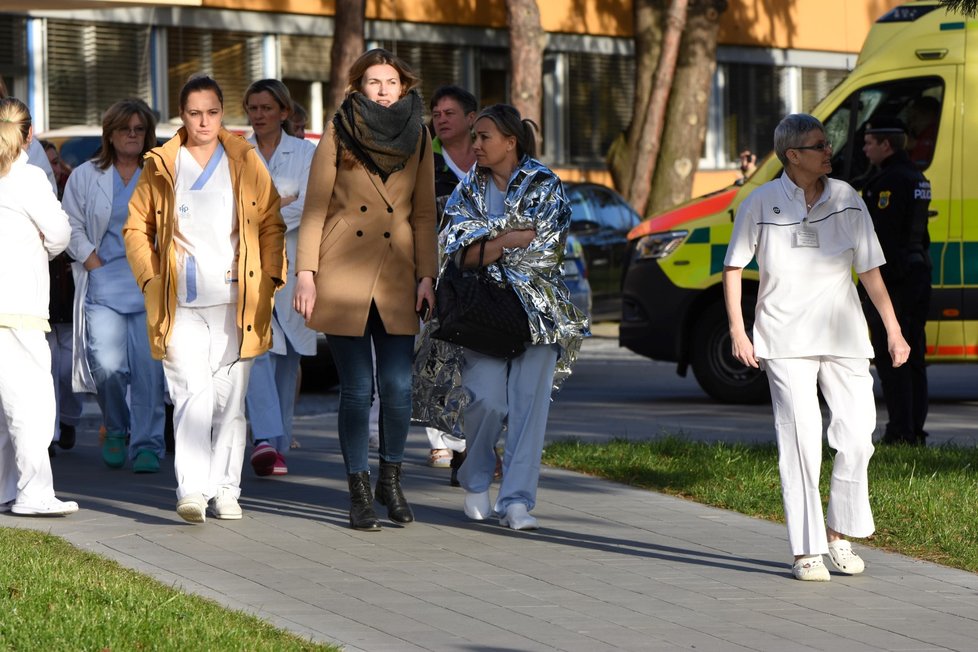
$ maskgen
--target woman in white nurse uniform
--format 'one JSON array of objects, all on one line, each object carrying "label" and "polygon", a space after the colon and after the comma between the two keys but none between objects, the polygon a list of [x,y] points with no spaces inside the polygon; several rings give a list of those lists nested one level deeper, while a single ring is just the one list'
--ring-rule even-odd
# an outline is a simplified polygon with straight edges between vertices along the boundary
[{"label": "woman in white nurse uniform", "polygon": [[188,522],[204,522],[207,508],[218,519],[240,519],[243,514],[238,502],[246,433],[244,405],[252,359],[268,350],[271,344],[271,315],[275,289],[284,284],[284,225],[279,214],[279,197],[253,146],[222,128],[223,96],[218,84],[210,77],[193,77],[179,94],[183,127],[173,139],[149,152],[130,206],[130,214],[124,230],[128,259],[145,298],[150,345],[154,357],[162,361],[174,409],[175,452],[174,463],[177,485],[177,513]]},{"label": "woman in white nurse uniform", "polygon": [[[832,147],[820,122],[810,115],[792,114],[783,119],[774,132],[775,153],[784,166],[784,174],[753,191],[739,208],[726,257],[723,278],[733,355],[745,365],[766,370],[771,391],[779,453],[779,466],[789,543],[793,557],[792,575],[799,580],[829,581],[830,576],[821,556],[827,552],[834,566],[845,574],[861,574],[865,565],[844,537],[868,537],[875,527],[869,502],[867,468],[873,452],[872,437],[876,424],[875,402],[869,364],[873,351],[852,275],[854,269],[885,324],[894,367],[905,363],[909,352],[878,269],[885,261],[866,207],[853,187],[830,177]],[[827,440],[835,452],[826,521],[819,491],[822,433],[818,388],[832,411]],[[746,331],[741,303],[743,268],[756,258],[760,276],[752,342]]]},{"label": "woman in white nurse uniform", "polygon": [[[247,410],[255,446],[250,459],[254,471],[258,476],[284,475],[288,472],[284,454],[290,447],[300,355],[316,355],[316,333],[305,326],[303,318],[291,307],[295,284],[295,273],[288,273],[285,288],[276,295],[276,305],[273,315],[273,345],[271,351],[255,359],[246,400]],[[311,142],[290,135],[293,102],[288,90],[280,80],[264,79],[252,83],[245,92],[243,104],[254,132],[247,140],[255,146],[267,168],[281,198],[281,214],[286,226],[286,250],[290,267],[295,265],[298,229],[303,210],[310,167],[316,148]]]}]

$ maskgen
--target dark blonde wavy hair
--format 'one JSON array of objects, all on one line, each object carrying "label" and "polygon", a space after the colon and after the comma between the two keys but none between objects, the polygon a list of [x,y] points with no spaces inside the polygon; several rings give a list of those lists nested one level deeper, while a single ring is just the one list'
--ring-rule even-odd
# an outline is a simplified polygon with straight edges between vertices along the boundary
[{"label": "dark blonde wavy hair", "polygon": [[405,96],[409,91],[419,86],[421,82],[420,78],[408,64],[386,49],[376,48],[363,53],[350,67],[346,95],[362,90],[363,77],[367,69],[375,65],[391,65],[398,72],[402,86],[401,97]]}]

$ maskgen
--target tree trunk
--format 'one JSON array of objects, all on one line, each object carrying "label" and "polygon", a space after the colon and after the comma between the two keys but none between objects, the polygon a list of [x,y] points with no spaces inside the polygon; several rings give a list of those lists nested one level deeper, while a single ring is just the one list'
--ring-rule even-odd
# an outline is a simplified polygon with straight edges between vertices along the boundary
[{"label": "tree trunk", "polygon": [[717,37],[720,13],[712,2],[697,2],[693,1],[690,7],[666,117],[666,125],[651,188],[651,194],[645,215],[650,216],[689,199],[707,129],[706,123],[716,63]]},{"label": "tree trunk", "polygon": [[536,0],[506,0],[507,22],[509,34],[511,67],[512,74],[510,87],[511,101],[524,119],[531,119],[539,126],[541,122],[543,53],[546,37],[541,24],[539,9]]},{"label": "tree trunk", "polygon": [[328,121],[344,99],[349,70],[355,60],[364,52],[365,0],[336,0],[335,6],[334,31],[331,53],[329,83],[328,89],[323,101],[324,115]]},{"label": "tree trunk", "polygon": [[635,92],[631,121],[627,130],[618,135],[610,147],[606,159],[615,187],[623,194],[627,194],[630,188],[634,163],[633,153],[634,147],[642,131],[650,97],[655,69],[660,56],[663,33],[662,27],[665,10],[664,0],[635,0],[633,5],[635,40],[634,56],[635,64],[634,82]]},{"label": "tree trunk", "polygon": [[674,76],[680,43],[685,24],[688,0],[671,0],[659,61],[645,119],[635,151],[633,171],[628,200],[640,215],[644,215],[647,207],[651,184],[660,148],[666,112]]}]

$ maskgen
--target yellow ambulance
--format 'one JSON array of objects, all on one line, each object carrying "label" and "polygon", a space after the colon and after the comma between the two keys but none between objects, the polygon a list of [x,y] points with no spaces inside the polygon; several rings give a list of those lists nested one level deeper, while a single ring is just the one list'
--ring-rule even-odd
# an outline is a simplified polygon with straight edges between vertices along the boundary
[{"label": "yellow ambulance", "polygon": [[[870,167],[862,151],[865,123],[874,116],[899,116],[911,130],[910,154],[932,184],[930,232],[933,265],[933,291],[927,327],[927,358],[933,362],[978,362],[978,30],[978,22],[947,11],[935,1],[910,2],[883,15],[872,28],[852,73],[811,112],[822,121],[833,147],[833,177],[855,182]],[[767,399],[767,380],[756,370],[746,368],[732,357],[721,284],[723,262],[736,210],[750,192],[781,173],[781,164],[772,153],[746,182],[691,201],[643,222],[629,233],[630,253],[624,278],[620,345],[656,360],[676,361],[681,376],[691,367],[699,384],[709,395],[724,402],[758,402]],[[744,315],[750,323],[756,298],[757,274],[753,263],[745,270]]]}]

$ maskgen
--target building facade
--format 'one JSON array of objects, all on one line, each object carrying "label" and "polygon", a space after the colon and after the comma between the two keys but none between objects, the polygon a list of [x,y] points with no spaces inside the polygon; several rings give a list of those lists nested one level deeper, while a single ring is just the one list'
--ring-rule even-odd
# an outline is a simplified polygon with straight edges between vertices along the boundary
[{"label": "building facade", "polygon": [[[321,0],[152,0],[133,6],[112,0],[10,0],[0,5],[0,72],[13,94],[28,100],[39,131],[77,125],[98,125],[102,111],[118,98],[135,96],[146,99],[165,121],[178,121],[177,92],[191,72],[205,72],[215,77],[224,89],[228,123],[245,124],[240,98],[250,82],[263,76],[283,79],[297,100],[310,110],[312,131],[320,131],[326,119],[321,102],[328,81],[333,5]],[[809,110],[849,72],[872,22],[900,0],[731,0],[722,18],[707,137],[694,193],[721,186],[734,177],[740,150],[768,153],[774,125],[785,113]],[[547,39],[544,62],[543,158],[570,177],[606,179],[604,156],[609,144],[631,119],[634,73],[631,2],[607,3],[596,0],[548,0],[538,3]],[[390,48],[418,69],[426,96],[443,83],[456,83],[472,90],[484,104],[508,100],[509,68],[504,1],[367,0],[366,45]]]}]

